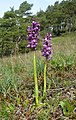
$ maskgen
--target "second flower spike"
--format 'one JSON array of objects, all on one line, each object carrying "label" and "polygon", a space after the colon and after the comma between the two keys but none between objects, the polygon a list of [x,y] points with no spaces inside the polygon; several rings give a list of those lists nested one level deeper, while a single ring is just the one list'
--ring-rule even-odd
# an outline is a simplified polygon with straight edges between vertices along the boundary
[{"label": "second flower spike", "polygon": [[51,44],[52,37],[51,33],[46,33],[48,34],[44,37],[43,42],[42,55],[43,56],[47,59],[45,60],[50,60],[52,56],[52,42]]}]

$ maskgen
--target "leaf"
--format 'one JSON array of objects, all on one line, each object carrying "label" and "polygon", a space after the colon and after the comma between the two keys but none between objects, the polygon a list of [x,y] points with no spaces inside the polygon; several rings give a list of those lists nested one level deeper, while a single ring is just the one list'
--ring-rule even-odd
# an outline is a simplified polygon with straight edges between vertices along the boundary
[{"label": "leaf", "polygon": [[72,111],[73,111],[73,107],[69,101],[70,100],[65,99],[67,100],[61,101],[60,100],[60,104],[62,108],[63,112],[63,113],[65,116],[69,116]]}]

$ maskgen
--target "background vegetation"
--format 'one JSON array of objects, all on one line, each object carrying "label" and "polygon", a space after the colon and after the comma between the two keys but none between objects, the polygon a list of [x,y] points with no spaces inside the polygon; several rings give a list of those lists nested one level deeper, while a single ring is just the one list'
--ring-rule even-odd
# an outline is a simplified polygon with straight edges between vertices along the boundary
[{"label": "background vegetation", "polygon": [[55,5],[49,5],[46,10],[47,11],[40,10],[36,15],[32,15],[30,11],[33,5],[34,4],[30,4],[26,2],[26,1],[21,4],[20,5],[18,10],[15,10],[14,7],[11,7],[9,11],[5,12],[2,18],[0,18],[0,57],[7,55],[14,54],[18,51],[22,53],[28,52],[27,48],[25,47],[27,43],[27,28],[30,24],[32,20],[32,18],[34,18],[38,21],[40,22],[41,26],[41,31],[40,33],[42,37],[44,36],[47,31],[50,32],[52,32],[53,36],[59,36],[63,34],[63,33],[72,32],[76,31],[76,0],[68,0],[64,1],[64,0],[63,1],[59,3],[57,0],[54,4]]}]

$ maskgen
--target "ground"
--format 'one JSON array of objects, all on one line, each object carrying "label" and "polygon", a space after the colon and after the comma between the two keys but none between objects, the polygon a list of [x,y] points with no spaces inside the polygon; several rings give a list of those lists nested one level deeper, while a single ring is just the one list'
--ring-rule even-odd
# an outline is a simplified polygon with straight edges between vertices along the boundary
[{"label": "ground", "polygon": [[53,46],[53,49],[52,60],[48,62],[47,69],[47,94],[45,98],[42,97],[43,93],[43,74],[45,58],[44,59],[41,55],[41,51],[36,51],[37,69],[38,82],[39,92],[39,104],[36,108],[35,104],[34,89],[33,69],[33,52],[29,52],[28,54],[18,55],[7,57],[0,59],[0,120],[76,120],[76,33],[69,33],[66,35],[64,35],[60,37],[53,38],[52,42]]}]

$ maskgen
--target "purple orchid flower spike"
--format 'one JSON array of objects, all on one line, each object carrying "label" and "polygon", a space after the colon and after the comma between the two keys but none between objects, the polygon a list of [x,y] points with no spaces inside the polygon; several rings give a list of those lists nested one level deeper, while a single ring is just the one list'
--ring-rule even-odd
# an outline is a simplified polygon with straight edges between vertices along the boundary
[{"label": "purple orchid flower spike", "polygon": [[36,102],[35,100],[37,107],[38,105],[38,83],[37,78],[36,65],[36,50],[35,52],[36,48],[39,38],[38,39],[40,28],[40,24],[34,20],[33,21],[31,26],[28,26],[27,32],[28,30],[28,42],[29,40],[27,47],[32,48],[34,51],[34,74],[35,88],[35,98]]},{"label": "purple orchid flower spike", "polygon": [[27,32],[28,30],[28,39],[29,41],[27,47],[31,48],[35,50],[39,39],[38,37],[40,29],[40,24],[38,22],[34,21],[33,21],[31,26],[28,26]]},{"label": "purple orchid flower spike", "polygon": [[50,60],[52,57],[52,45],[51,41],[52,39],[52,35],[49,33],[47,33],[47,34],[43,40],[43,45],[42,52],[42,56],[43,56],[47,59],[45,60]]}]

